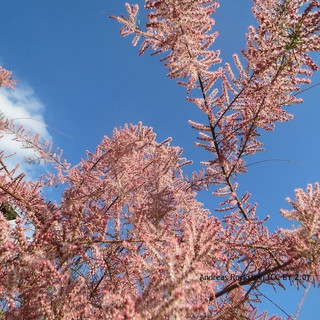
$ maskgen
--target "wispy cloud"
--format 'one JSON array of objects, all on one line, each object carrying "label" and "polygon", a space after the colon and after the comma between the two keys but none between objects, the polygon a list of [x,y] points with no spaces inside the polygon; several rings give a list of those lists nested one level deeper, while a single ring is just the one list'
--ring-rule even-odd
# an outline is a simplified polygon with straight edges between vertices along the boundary
[{"label": "wispy cloud", "polygon": [[[31,130],[35,133],[39,133],[42,139],[46,139],[52,141],[52,137],[48,132],[45,124],[44,115],[45,107],[43,103],[39,100],[34,91],[30,86],[22,85],[17,85],[15,91],[4,88],[0,88],[0,112],[2,112],[6,118],[13,120],[17,124],[22,124],[27,131]],[[32,149],[23,149],[21,142],[13,141],[14,135],[5,134],[0,140],[0,150],[5,152],[5,155],[13,154],[15,155],[5,159],[5,163],[10,170],[15,167],[17,163],[21,163],[20,172],[25,172],[29,178],[33,179],[37,177],[41,168],[37,165],[30,165],[25,162],[25,157],[29,157],[35,153]],[[41,171],[43,173],[43,167]]]}]

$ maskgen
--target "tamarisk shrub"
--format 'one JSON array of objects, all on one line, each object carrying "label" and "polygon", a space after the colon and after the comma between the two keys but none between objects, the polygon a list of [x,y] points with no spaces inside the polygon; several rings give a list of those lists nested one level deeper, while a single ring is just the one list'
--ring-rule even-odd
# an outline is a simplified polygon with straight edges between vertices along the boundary
[{"label": "tamarisk shrub", "polygon": [[[1,134],[8,134],[36,152],[32,160],[50,161],[57,173],[47,173],[34,182],[6,166],[4,151],[0,155],[0,201],[17,214],[14,225],[0,212],[0,281],[1,317],[5,319],[251,319],[281,319],[277,316],[268,317],[267,313],[258,314],[257,305],[260,301],[259,286],[264,285],[285,287],[286,281],[267,278],[269,274],[283,275],[301,273],[310,275],[314,285],[319,285],[320,188],[318,183],[308,186],[306,191],[296,189],[296,200],[288,200],[294,209],[281,211],[284,217],[300,222],[299,228],[288,230],[281,229],[271,233],[256,213],[257,205],[249,203],[250,193],[240,195],[237,190],[237,176],[247,171],[245,157],[263,150],[258,131],[274,129],[275,122],[289,120],[292,116],[284,110],[283,106],[303,102],[295,96],[302,84],[308,84],[313,71],[318,68],[309,55],[313,51],[319,51],[320,1],[282,0],[254,0],[253,12],[259,27],[249,27],[246,49],[242,51],[243,61],[234,53],[234,69],[229,63],[214,69],[221,62],[219,52],[210,48],[218,34],[210,32],[214,23],[212,16],[219,5],[217,1],[203,0],[145,0],[145,9],[149,11],[145,30],[137,26],[138,5],[126,4],[128,16],[112,17],[122,24],[121,35],[134,35],[133,46],[142,38],[140,54],[151,48],[154,54],[167,54],[162,59],[169,70],[168,76],[187,88],[188,99],[206,115],[207,123],[189,122],[200,134],[196,145],[209,151],[212,157],[203,162],[207,169],[186,178],[181,168],[190,162],[181,157],[182,149],[170,146],[170,139],[158,143],[152,128],[131,124],[115,130],[112,138],[104,137],[100,145],[77,165],[72,167],[62,156],[62,150],[54,150],[48,141],[40,142],[39,135],[33,135],[6,118],[1,119]],[[195,199],[196,190],[215,186],[214,196],[223,197],[217,217],[207,210]],[[59,184],[66,186],[59,203],[46,201],[41,189]],[[0,68],[0,85],[12,87],[11,73]],[[301,278],[292,284],[305,286],[307,280]],[[33,227],[32,236],[27,231],[27,224]],[[189,97],[191,92],[199,94],[199,98]]]}]

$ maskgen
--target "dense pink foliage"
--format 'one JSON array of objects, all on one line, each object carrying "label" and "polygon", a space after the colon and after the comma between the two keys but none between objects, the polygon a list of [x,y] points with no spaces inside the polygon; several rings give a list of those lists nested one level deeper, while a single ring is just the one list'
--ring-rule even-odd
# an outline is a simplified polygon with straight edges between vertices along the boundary
[{"label": "dense pink foliage", "polygon": [[[189,162],[181,157],[181,149],[170,146],[170,138],[158,144],[153,129],[140,125],[128,125],[115,130],[112,138],[105,137],[94,153],[88,152],[86,158],[72,168],[58,150],[52,151],[50,142],[39,143],[39,135],[31,136],[6,118],[1,121],[1,133],[9,133],[35,151],[35,157],[52,163],[58,174],[47,173],[35,182],[27,181],[24,176],[6,168],[4,153],[0,154],[0,201],[14,207],[19,216],[13,225],[0,213],[0,296],[2,308],[0,319],[145,319],[281,319],[276,316],[268,317],[266,313],[258,315],[255,303],[260,302],[259,288],[262,284],[283,287],[290,282],[279,279],[268,279],[268,275],[308,274],[315,285],[319,285],[320,257],[320,190],[318,184],[308,186],[306,192],[296,189],[296,201],[288,199],[294,209],[281,211],[283,215],[300,223],[298,228],[270,233],[264,221],[255,216],[256,206],[249,203],[250,194],[238,195],[236,176],[247,171],[244,157],[263,150],[258,129],[273,130],[276,121],[287,121],[292,117],[282,107],[303,101],[295,96],[302,84],[308,84],[313,71],[318,68],[307,53],[319,50],[320,1],[283,0],[254,0],[253,12],[258,22],[259,28],[250,27],[242,59],[234,54],[235,73],[230,64],[212,69],[221,62],[218,52],[210,48],[218,34],[210,32],[214,23],[212,16],[219,5],[214,0],[146,0],[145,9],[150,10],[144,31],[136,23],[139,6],[127,4],[128,17],[112,17],[122,23],[121,35],[134,34],[134,46],[143,37],[140,53],[152,48],[155,53],[168,54],[162,59],[169,70],[168,77],[179,79],[179,83],[187,87],[188,94],[200,94],[199,98],[187,97],[208,117],[205,125],[190,120],[191,127],[199,131],[199,146],[211,152],[211,158],[204,162],[208,170],[192,174],[192,178],[185,178],[181,168]],[[215,217],[195,199],[196,191],[216,185],[215,195],[225,198],[219,208],[225,215]],[[60,203],[48,202],[41,194],[41,189],[55,184],[66,185]],[[0,69],[1,86],[11,86],[13,82],[8,71]],[[306,285],[308,281],[290,279],[293,284]],[[234,280],[231,275],[240,276]]]},{"label": "dense pink foliage", "polygon": [[9,71],[5,69],[0,66],[0,87],[2,86],[6,87],[13,88],[13,86],[16,82],[11,77],[12,72]]}]

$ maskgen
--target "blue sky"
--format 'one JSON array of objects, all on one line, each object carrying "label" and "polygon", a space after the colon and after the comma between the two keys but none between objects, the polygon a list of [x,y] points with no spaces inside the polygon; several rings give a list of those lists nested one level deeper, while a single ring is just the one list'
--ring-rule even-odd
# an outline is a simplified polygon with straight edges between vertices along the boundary
[{"label": "blue sky", "polygon": [[[118,15],[125,12],[123,0],[79,0],[75,1],[49,0],[11,0],[2,2],[0,9],[0,64],[13,72],[13,77],[19,80],[16,93],[0,90],[0,110],[14,118],[33,118],[46,122],[50,127],[46,127],[36,120],[20,120],[27,126],[41,132],[42,136],[53,140],[54,145],[64,149],[64,156],[74,165],[85,156],[85,150],[94,150],[104,135],[112,136],[112,128],[141,121],[146,125],[153,127],[160,142],[169,136],[173,138],[172,145],[182,146],[186,158],[194,160],[194,165],[186,169],[187,174],[199,168],[199,160],[208,160],[209,154],[192,146],[197,133],[188,126],[188,119],[201,122],[204,118],[199,110],[186,100],[185,89],[166,77],[167,70],[158,61],[158,57],[138,56],[138,49],[131,46],[130,39],[123,39],[118,32],[120,25],[102,13]],[[253,201],[259,202],[258,215],[262,218],[269,214],[271,218],[268,224],[273,231],[279,227],[290,227],[291,223],[280,218],[279,208],[288,208],[284,198],[294,196],[294,188],[305,188],[307,184],[319,181],[320,158],[319,145],[320,127],[318,123],[320,114],[319,107],[319,86],[301,95],[305,100],[305,104],[289,107],[295,118],[291,122],[278,124],[275,133],[264,132],[262,140],[265,144],[266,151],[248,159],[248,163],[262,160],[285,159],[292,162],[278,161],[266,162],[249,167],[249,173],[240,178],[240,189],[253,193]],[[245,45],[245,34],[249,24],[255,24],[250,10],[252,3],[248,0],[223,0],[216,16],[216,28],[221,33],[214,46],[221,49],[224,62],[230,61],[233,52],[239,52]],[[291,290],[275,295],[270,289],[261,290],[289,313],[294,313],[303,291],[297,293]],[[299,318],[313,320],[320,318],[320,310],[313,307],[319,299],[319,292],[313,288],[306,299]],[[213,211],[217,203],[209,192],[202,192],[197,198]],[[265,302],[261,308],[265,308],[284,317],[280,310]],[[38,174],[38,167],[25,167],[31,178]],[[2,145],[8,151],[13,145],[6,140]],[[59,199],[56,192],[48,192],[48,197]],[[314,83],[320,82],[319,72],[313,78]],[[313,56],[320,63],[320,52]],[[62,131],[67,135],[59,134],[52,128]]]}]

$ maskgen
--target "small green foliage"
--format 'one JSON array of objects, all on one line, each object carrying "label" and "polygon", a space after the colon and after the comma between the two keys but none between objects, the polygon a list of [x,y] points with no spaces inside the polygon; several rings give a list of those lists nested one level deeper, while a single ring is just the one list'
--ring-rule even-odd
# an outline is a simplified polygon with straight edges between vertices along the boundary
[{"label": "small green foliage", "polygon": [[17,212],[7,203],[2,203],[0,209],[4,216],[8,221],[15,220],[17,216]]},{"label": "small green foliage", "polygon": [[285,46],[285,50],[288,51],[294,49],[299,45],[303,43],[302,39],[301,41],[299,37],[299,36],[293,33],[290,37],[290,43],[289,43]]},{"label": "small green foliage", "polygon": [[288,27],[284,22],[282,25],[282,28],[284,32],[284,36],[290,40],[290,42],[286,44],[285,49],[287,51],[297,48],[297,46],[303,43],[300,36],[300,26]]}]

